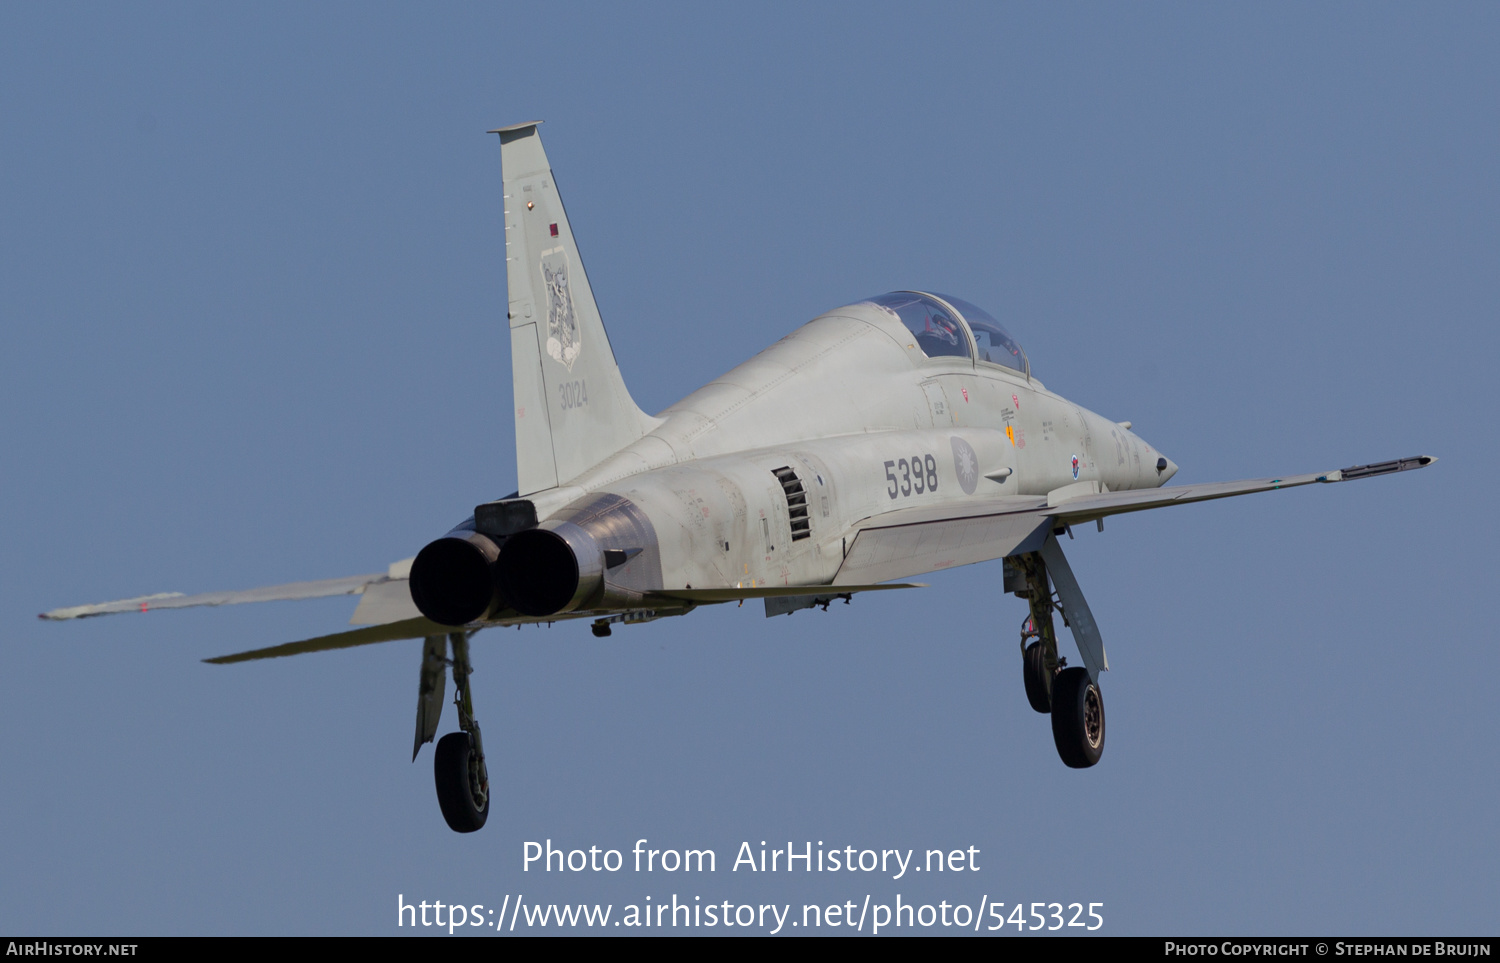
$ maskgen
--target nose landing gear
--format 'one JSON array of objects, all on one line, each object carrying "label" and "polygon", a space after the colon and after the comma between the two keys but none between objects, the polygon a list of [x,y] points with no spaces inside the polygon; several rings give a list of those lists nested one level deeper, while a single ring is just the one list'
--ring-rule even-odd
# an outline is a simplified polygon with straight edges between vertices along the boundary
[{"label": "nose landing gear", "polygon": [[1055,644],[1052,648],[1052,665],[1048,665],[1048,647],[1040,641],[1031,641],[1028,645],[1025,640],[1033,636],[1028,630],[1031,623],[1028,619],[1027,628],[1023,628],[1023,679],[1028,702],[1035,711],[1046,714],[1051,712],[1053,681],[1061,661],[1055,655]]},{"label": "nose landing gear", "polygon": [[1064,764],[1071,768],[1080,769],[1094,766],[1101,758],[1105,737],[1105,721],[1102,696],[1096,683],[1090,679],[1084,667],[1073,667],[1061,671],[1054,681],[1051,719],[1055,745]]},{"label": "nose landing gear", "polygon": [[1030,614],[1021,630],[1024,686],[1029,704],[1037,712],[1050,714],[1055,745],[1064,764],[1071,768],[1087,768],[1096,764],[1102,756],[1105,734],[1103,702],[1099,687],[1085,667],[1067,667],[1067,659],[1059,656],[1052,616],[1053,609],[1064,612],[1052,593],[1045,563],[1039,553],[1028,553],[1006,560],[1006,587],[1030,603]]}]

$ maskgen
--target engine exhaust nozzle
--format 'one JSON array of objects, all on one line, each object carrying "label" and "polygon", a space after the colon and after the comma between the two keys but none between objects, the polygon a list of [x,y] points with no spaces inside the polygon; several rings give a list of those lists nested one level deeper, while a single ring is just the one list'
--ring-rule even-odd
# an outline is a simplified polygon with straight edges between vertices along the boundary
[{"label": "engine exhaust nozzle", "polygon": [[501,548],[496,566],[498,580],[510,605],[524,615],[535,617],[554,615],[582,607],[603,592],[603,551],[589,533],[569,522],[549,523],[510,536]]},{"label": "engine exhaust nozzle", "polygon": [[446,536],[430,543],[419,552],[412,564],[409,583],[412,600],[425,617],[441,625],[460,626],[478,619],[503,606],[495,577],[494,563],[500,552],[494,542],[484,535],[470,534],[465,538]]}]

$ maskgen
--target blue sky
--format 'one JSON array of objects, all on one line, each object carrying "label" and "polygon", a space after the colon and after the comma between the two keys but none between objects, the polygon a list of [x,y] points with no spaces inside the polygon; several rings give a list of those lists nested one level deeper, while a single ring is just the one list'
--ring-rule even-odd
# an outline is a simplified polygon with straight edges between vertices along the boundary
[{"label": "blue sky", "polygon": [[[1108,934],[1493,934],[1497,872],[1494,673],[1494,402],[1500,15],[1491,5],[1251,5],[652,6],[326,6],[10,5],[0,9],[0,396],[4,423],[0,664],[11,683],[0,717],[0,928],[27,933],[394,933],[396,895],[497,906],[506,894],[569,902],[894,900],[1103,902]],[[1048,388],[1135,429],[1179,464],[1183,483],[1317,470],[1425,452],[1443,460],[1422,473],[1121,517],[1066,544],[1110,648],[1108,751],[1094,771],[1066,771],[1023,695],[1016,644],[1024,610],[991,564],[930,577],[931,588],[778,619],[724,605],[595,640],[582,625],[480,634],[474,686],[498,797],[487,828],[470,838],[448,832],[434,804],[429,749],[409,763],[420,642],[221,668],[200,658],[339,630],[353,605],[344,599],[41,624],[42,609],[158,591],[206,591],[382,570],[514,483],[497,142],[485,129],[537,118],[623,372],[641,407],[657,411],[829,307],[898,287],[948,291],[985,307],[1016,333]],[[980,850],[980,872],[951,877],[754,876],[724,871],[741,841]],[[712,847],[724,862],[712,877],[522,872],[522,843],[545,838],[569,847]]]}]

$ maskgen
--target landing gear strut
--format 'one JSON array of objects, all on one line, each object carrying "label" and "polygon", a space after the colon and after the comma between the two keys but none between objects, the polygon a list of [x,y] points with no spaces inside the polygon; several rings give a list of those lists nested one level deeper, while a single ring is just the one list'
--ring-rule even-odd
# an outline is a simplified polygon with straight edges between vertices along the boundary
[{"label": "landing gear strut", "polygon": [[1029,553],[1007,560],[1007,587],[1016,586],[1015,594],[1028,599],[1031,613],[1021,628],[1021,644],[1023,663],[1023,679],[1028,702],[1035,711],[1045,714],[1051,712],[1053,680],[1066,659],[1060,659],[1052,617],[1053,602],[1045,565],[1038,553]]},{"label": "landing gear strut", "polygon": [[454,703],[458,711],[460,731],[448,734],[438,741],[435,754],[434,773],[437,796],[445,820],[453,831],[464,833],[476,831],[485,824],[489,810],[490,790],[479,727],[473,716],[469,679],[471,672],[466,632],[449,634],[453,657],[450,663],[455,685]]},{"label": "landing gear strut", "polygon": [[1067,667],[1067,660],[1059,656],[1052,615],[1054,608],[1064,615],[1065,625],[1069,623],[1066,614],[1053,595],[1045,563],[1040,553],[1027,553],[1006,560],[1006,588],[1029,601],[1030,614],[1022,628],[1023,679],[1028,702],[1038,713],[1050,713],[1055,745],[1064,764],[1072,768],[1089,768],[1101,759],[1105,737],[1105,726],[1102,693],[1085,667]]}]

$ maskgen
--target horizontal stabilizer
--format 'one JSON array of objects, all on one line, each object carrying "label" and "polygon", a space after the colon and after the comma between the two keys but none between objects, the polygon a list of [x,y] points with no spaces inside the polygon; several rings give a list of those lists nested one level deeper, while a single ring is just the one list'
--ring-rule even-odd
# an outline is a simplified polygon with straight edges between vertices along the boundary
[{"label": "horizontal stabilizer", "polygon": [[368,585],[362,594],[360,602],[349,621],[350,625],[380,625],[399,622],[414,618],[421,614],[411,597],[409,580],[403,578],[380,581]]},{"label": "horizontal stabilizer", "polygon": [[891,584],[775,586],[733,587],[702,589],[662,589],[651,592],[649,597],[706,603],[784,597],[800,597],[814,595],[845,594],[859,592],[928,587],[919,583],[896,583]]},{"label": "horizontal stabilizer", "polygon": [[440,626],[424,618],[420,617],[385,625],[347,631],[300,641],[202,660],[212,664],[227,664],[347,648],[396,640],[444,635],[450,631],[449,627]]}]

